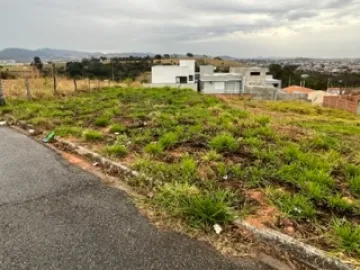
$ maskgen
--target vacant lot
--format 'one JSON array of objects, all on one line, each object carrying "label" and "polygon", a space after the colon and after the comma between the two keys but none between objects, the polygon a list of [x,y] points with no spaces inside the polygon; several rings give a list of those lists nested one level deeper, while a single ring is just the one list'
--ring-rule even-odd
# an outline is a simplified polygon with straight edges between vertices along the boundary
[{"label": "vacant lot", "polygon": [[[54,89],[54,85],[53,78],[29,78],[29,87],[31,95],[34,99],[46,99],[53,98]],[[27,97],[24,77],[16,79],[2,80],[3,91],[6,98],[19,99],[23,99]],[[113,86],[117,83],[113,82],[96,80],[81,79],[83,80],[77,80],[77,89],[81,91],[90,91],[90,90],[107,86]],[[75,89],[73,80],[63,77],[57,77],[57,94],[62,95],[70,95],[74,93]]]},{"label": "vacant lot", "polygon": [[272,227],[326,250],[358,259],[360,258],[360,205],[358,200],[360,196],[360,118],[346,113],[296,102],[257,102],[243,101],[239,98],[218,98],[200,95],[192,91],[173,89],[110,88],[99,91],[56,100],[22,101],[10,101],[8,106],[2,109],[2,114],[11,114],[17,119],[25,120],[46,131],[55,130],[57,135],[79,143],[121,162],[151,177],[128,180],[138,191],[147,195],[154,206],[186,221],[192,226],[207,229],[214,224],[227,224],[236,216],[242,216],[255,225]]}]

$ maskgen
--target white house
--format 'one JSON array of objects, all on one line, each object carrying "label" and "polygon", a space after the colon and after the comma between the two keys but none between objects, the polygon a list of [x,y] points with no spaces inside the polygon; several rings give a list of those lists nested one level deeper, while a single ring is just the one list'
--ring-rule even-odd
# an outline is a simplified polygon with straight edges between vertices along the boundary
[{"label": "white house", "polygon": [[158,86],[165,86],[187,88],[191,88],[195,90],[197,89],[197,84],[195,81],[195,60],[180,60],[179,64],[178,66],[168,65],[160,65],[152,67],[152,81],[151,86],[155,87]]},{"label": "white house", "polygon": [[209,65],[205,66],[200,66],[200,79],[199,83],[200,85],[199,89],[202,93],[207,94],[238,94],[243,92],[242,75],[237,73],[214,73],[214,66]]}]

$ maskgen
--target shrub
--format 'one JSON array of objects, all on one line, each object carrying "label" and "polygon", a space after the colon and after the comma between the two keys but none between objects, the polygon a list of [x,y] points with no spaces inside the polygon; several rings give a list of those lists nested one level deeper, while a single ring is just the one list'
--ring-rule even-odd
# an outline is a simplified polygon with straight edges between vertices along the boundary
[{"label": "shrub", "polygon": [[238,148],[239,145],[237,140],[232,136],[228,134],[222,134],[213,138],[209,143],[210,148],[211,148],[219,152],[235,152]]},{"label": "shrub", "polygon": [[104,149],[106,153],[112,156],[121,157],[125,156],[127,152],[127,148],[125,146],[121,145],[111,145],[113,146],[108,146]]},{"label": "shrub", "polygon": [[100,127],[105,127],[109,125],[109,119],[105,117],[100,117],[96,119],[95,118],[94,125]]},{"label": "shrub", "polygon": [[342,252],[346,252],[350,256],[354,255],[359,256],[360,254],[360,226],[351,223],[345,220],[339,221],[340,220],[335,220],[332,225],[331,242],[336,245],[337,249]]},{"label": "shrub", "polygon": [[149,154],[156,155],[157,155],[163,152],[164,151],[163,146],[159,143],[151,143],[146,146],[145,145],[144,151]]},{"label": "shrub", "polygon": [[101,132],[94,130],[87,130],[83,132],[83,136],[85,140],[90,141],[98,141],[103,139],[103,134]]},{"label": "shrub", "polygon": [[115,125],[111,125],[109,131],[112,133],[120,133],[124,131],[125,129],[126,128],[122,125],[120,124],[113,124]]},{"label": "shrub", "polygon": [[168,148],[176,144],[178,140],[178,138],[177,134],[172,132],[169,132],[165,134],[160,138],[159,142],[164,148]]}]

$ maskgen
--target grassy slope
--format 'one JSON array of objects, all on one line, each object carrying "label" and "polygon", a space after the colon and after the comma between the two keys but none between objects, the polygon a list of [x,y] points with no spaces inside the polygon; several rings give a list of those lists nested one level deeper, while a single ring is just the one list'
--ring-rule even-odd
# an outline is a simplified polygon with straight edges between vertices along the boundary
[{"label": "grassy slope", "polygon": [[[114,88],[88,94],[83,94],[58,100],[20,101],[10,101],[8,107],[1,109],[3,114],[10,113],[18,119],[26,120],[45,130],[55,130],[59,136],[68,137],[150,175],[153,180],[133,179],[129,182],[141,192],[155,194],[151,200],[157,208],[169,210],[172,215],[184,218],[192,226],[206,228],[216,223],[226,224],[237,215],[243,215],[249,211],[256,215],[257,209],[269,204],[275,205],[279,213],[272,225],[282,230],[287,228],[284,223],[290,224],[301,237],[318,236],[317,244],[329,250],[342,252],[359,259],[360,253],[359,202],[360,190],[360,160],[359,149],[360,121],[358,117],[345,113],[301,103],[287,102],[245,102],[236,98],[219,100],[214,97],[203,96],[191,91],[164,88],[158,89]],[[255,191],[265,195],[265,200],[261,203],[248,194]]]}]

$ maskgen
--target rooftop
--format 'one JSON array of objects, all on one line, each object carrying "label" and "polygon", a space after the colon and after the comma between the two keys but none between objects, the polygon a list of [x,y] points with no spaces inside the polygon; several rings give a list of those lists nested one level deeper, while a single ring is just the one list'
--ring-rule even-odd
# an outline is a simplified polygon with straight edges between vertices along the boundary
[{"label": "rooftop", "polygon": [[283,88],[282,91],[289,93],[310,93],[314,91],[315,91],[315,90],[308,88],[295,85],[291,86],[290,86],[286,88]]}]

